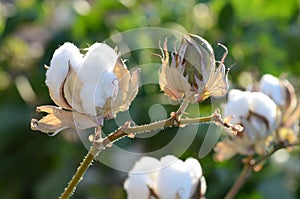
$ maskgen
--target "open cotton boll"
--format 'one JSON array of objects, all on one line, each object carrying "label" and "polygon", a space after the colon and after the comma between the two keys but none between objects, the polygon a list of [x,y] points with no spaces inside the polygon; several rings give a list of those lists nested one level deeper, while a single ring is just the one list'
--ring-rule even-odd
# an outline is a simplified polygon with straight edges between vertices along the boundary
[{"label": "open cotton boll", "polygon": [[162,168],[161,169],[159,173],[157,184],[157,189],[160,199],[173,199],[177,198],[178,195],[180,199],[189,199],[191,196],[191,192],[193,188],[192,178],[190,175],[188,170],[186,166],[182,160],[180,160],[174,156],[169,155],[162,158],[161,159]]},{"label": "open cotton boll", "polygon": [[266,75],[263,75],[260,81],[260,87],[261,91],[267,95],[274,100],[274,102],[278,105],[283,105],[287,102],[285,102],[286,98],[286,92],[285,88],[281,84],[279,79],[269,74],[264,74]]},{"label": "open cotton boll", "polygon": [[72,68],[76,71],[79,67],[83,59],[83,55],[81,54],[79,50],[74,44],[67,42],[66,42],[56,50],[55,51],[52,58],[50,63],[50,67],[47,69],[46,76],[46,80],[45,82],[49,89],[50,96],[53,101],[59,106],[67,109],[71,109],[70,105],[63,99],[62,90],[63,85],[67,75],[69,71],[69,61],[70,63]]},{"label": "open cotton boll", "polygon": [[153,189],[154,192],[156,189],[156,182],[157,178],[158,170],[160,167],[160,163],[157,159],[150,157],[144,157],[137,161],[132,169],[128,174],[128,177],[124,183],[124,189],[126,190],[127,194],[127,199],[149,199],[150,197],[150,192],[149,188]]},{"label": "open cotton boll", "polygon": [[232,115],[235,117],[230,121],[234,124],[239,123],[241,123],[241,119],[245,117],[249,114],[250,105],[249,104],[249,95],[251,95],[251,93],[247,91],[242,91],[235,89],[233,89],[229,91],[228,97],[228,101],[225,106],[225,115],[227,116]]}]

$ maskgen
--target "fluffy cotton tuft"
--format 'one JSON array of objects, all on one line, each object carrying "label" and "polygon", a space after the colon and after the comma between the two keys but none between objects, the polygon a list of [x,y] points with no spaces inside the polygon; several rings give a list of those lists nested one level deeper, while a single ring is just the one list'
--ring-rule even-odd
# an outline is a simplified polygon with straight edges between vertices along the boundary
[{"label": "fluffy cotton tuft", "polygon": [[118,56],[116,52],[112,48],[105,44],[101,43],[95,43],[89,48],[87,53],[84,58],[82,65],[78,74],[80,79],[83,84],[80,95],[82,101],[82,105],[85,112],[91,115],[96,115],[96,107],[103,107],[109,97],[114,98],[117,94],[119,86],[117,76],[113,72],[114,67],[116,63]]},{"label": "fluffy cotton tuft", "polygon": [[46,85],[48,86],[52,100],[59,106],[69,109],[70,108],[65,102],[62,98],[61,93],[62,85],[65,80],[67,75],[69,71],[69,62],[74,70],[78,70],[83,59],[83,55],[81,54],[79,50],[74,44],[67,42],[66,42],[56,50],[55,51],[51,60],[50,65],[51,66],[47,69],[46,76]]},{"label": "fluffy cotton tuft", "polygon": [[261,91],[267,95],[274,100],[274,102],[278,105],[284,105],[286,102],[286,92],[285,88],[281,84],[279,79],[269,74],[264,74],[266,75],[263,75],[260,81],[260,87]]}]

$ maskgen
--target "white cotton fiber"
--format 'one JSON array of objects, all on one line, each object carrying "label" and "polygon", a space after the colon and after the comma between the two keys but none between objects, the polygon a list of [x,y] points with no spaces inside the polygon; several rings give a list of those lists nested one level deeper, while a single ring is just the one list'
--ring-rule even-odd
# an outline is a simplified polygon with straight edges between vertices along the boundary
[{"label": "white cotton fiber", "polygon": [[66,42],[55,51],[51,60],[49,69],[47,70],[46,75],[46,80],[45,82],[48,87],[50,91],[50,95],[53,101],[58,105],[65,108],[61,98],[61,88],[68,73],[69,69],[69,61],[75,71],[79,68],[81,63],[83,59],[83,55],[81,54],[79,50],[74,44],[67,42]]}]

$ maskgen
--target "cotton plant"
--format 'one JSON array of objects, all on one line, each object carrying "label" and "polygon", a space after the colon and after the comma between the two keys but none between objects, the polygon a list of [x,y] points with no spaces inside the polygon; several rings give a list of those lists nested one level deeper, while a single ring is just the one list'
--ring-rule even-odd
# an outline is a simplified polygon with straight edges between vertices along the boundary
[{"label": "cotton plant", "polygon": [[[160,58],[162,63],[159,72],[159,85],[163,93],[172,99],[181,102],[178,110],[170,113],[170,118],[138,126],[131,121],[127,121],[117,129],[103,138],[102,128],[107,120],[115,118],[119,112],[126,111],[138,93],[140,69],[128,70],[118,51],[104,43],[95,43],[84,49],[80,49],[70,42],[66,42],[55,50],[49,66],[45,65],[46,71],[46,83],[51,99],[57,106],[45,105],[37,107],[37,112],[46,113],[42,118],[31,120],[31,128],[45,133],[52,136],[56,135],[66,129],[82,130],[87,129],[94,129],[94,134],[90,140],[91,148],[85,157],[60,197],[64,199],[71,197],[76,187],[95,158],[103,151],[109,149],[116,141],[126,137],[134,139],[135,135],[169,127],[179,127],[206,122],[211,122],[224,128],[227,137],[218,143],[216,147],[216,156],[218,160],[226,160],[238,153],[249,157],[257,154],[262,156],[269,153],[273,143],[281,143],[284,147],[299,142],[298,133],[299,104],[296,97],[294,89],[288,81],[280,79],[276,82],[269,76],[264,76],[259,84],[254,86],[250,91],[231,90],[228,95],[228,102],[225,106],[226,118],[222,118],[217,110],[208,117],[190,118],[185,117],[185,111],[189,104],[200,103],[210,97],[222,97],[228,93],[228,71],[225,67],[224,62],[228,51],[225,46],[221,45],[226,51],[220,61],[216,60],[212,46],[202,37],[186,33],[182,38],[179,47],[171,52],[166,48],[169,40],[165,39]],[[151,157],[142,157],[133,167],[124,183],[124,188],[129,199],[155,198],[160,199],[196,199],[205,197],[206,184],[200,163],[192,157],[183,161],[171,155],[167,155],[159,160]],[[238,190],[234,184],[233,191]],[[230,191],[231,198],[235,195]]]},{"label": "cotton plant", "polygon": [[152,157],[145,156],[138,160],[128,174],[128,178],[124,181],[124,188],[126,191],[128,199],[146,199],[150,198],[163,199],[172,199],[170,198],[179,199],[204,198],[206,190],[206,182],[202,172],[201,164],[194,158],[188,158],[184,161],[183,161],[172,155],[167,155],[158,160]]}]

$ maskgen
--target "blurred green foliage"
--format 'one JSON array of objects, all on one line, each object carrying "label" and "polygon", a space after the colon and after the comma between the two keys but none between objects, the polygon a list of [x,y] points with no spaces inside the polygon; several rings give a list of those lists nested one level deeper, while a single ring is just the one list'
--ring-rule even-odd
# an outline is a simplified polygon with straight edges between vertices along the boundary
[{"label": "blurred green foliage", "polygon": [[[44,64],[48,64],[55,49],[66,41],[70,41],[83,48],[97,41],[102,41],[119,32],[142,27],[160,27],[197,34],[207,39],[215,49],[217,59],[221,58],[224,50],[215,45],[219,42],[227,46],[229,50],[229,55],[224,64],[229,66],[236,64],[230,71],[231,86],[246,87],[249,82],[246,77],[257,79],[264,73],[270,73],[277,76],[286,72],[290,81],[298,88],[300,84],[300,61],[299,57],[300,47],[300,2],[296,0],[283,1],[279,0],[254,0],[250,1],[232,0],[223,1],[211,0],[198,1],[194,0],[179,1],[173,0],[158,1],[126,0],[113,1],[109,0],[93,1],[75,0],[71,1],[45,0],[5,0],[0,2],[0,174],[0,198],[5,199],[21,198],[44,199],[57,198],[71,178],[87,150],[73,132],[65,132],[54,137],[49,137],[39,132],[30,131],[30,119],[37,116],[34,114],[36,105],[52,104],[44,82],[45,74]],[[300,157],[299,150],[288,155],[288,161],[281,165],[272,160],[261,172],[253,174],[239,194],[237,198],[282,198],[291,199],[300,198]],[[73,198],[126,198],[122,185],[127,174],[110,168],[96,161],[78,187]],[[224,163],[215,163],[211,153],[200,160],[208,183],[207,198],[222,198],[236,178],[241,168],[241,158],[237,157]],[[147,111],[154,104],[165,104],[166,98],[161,94],[157,85],[148,85],[141,88],[138,96],[129,111],[134,121],[139,124],[151,121]],[[177,129],[169,129],[148,139],[123,140],[118,143],[119,146],[134,145],[142,146],[143,150],[150,151],[167,143],[172,139]],[[128,67],[136,66],[140,63],[154,62],[159,63],[159,58],[152,56],[151,51],[135,52],[128,56]],[[193,143],[182,157],[197,156],[208,125],[202,125]],[[202,115],[210,115],[209,101],[199,105]],[[104,132],[112,132],[118,126],[112,121],[107,121]],[[179,106],[166,104],[164,106],[168,114]],[[199,106],[194,106],[188,110],[192,116]],[[158,71],[149,70],[149,75],[156,76]],[[144,42],[143,38],[137,38],[137,42]]]}]

